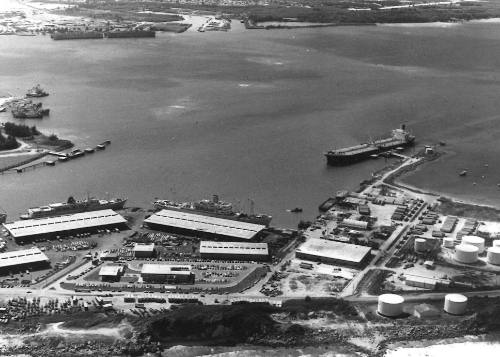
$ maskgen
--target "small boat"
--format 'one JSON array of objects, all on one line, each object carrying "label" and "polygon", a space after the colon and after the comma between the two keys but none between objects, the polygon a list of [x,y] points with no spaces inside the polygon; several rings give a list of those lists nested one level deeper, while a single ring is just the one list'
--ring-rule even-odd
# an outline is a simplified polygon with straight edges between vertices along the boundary
[{"label": "small boat", "polygon": [[72,151],[68,154],[67,155],[68,158],[71,159],[83,156],[85,154],[82,150],[78,149]]},{"label": "small boat", "polygon": [[46,161],[46,165],[51,166],[55,166],[55,161]]},{"label": "small boat", "polygon": [[464,170],[458,174],[460,175],[458,176],[466,176],[467,175],[467,171],[465,170]]},{"label": "small boat", "polygon": [[86,153],[94,153],[95,149],[93,148],[85,148],[84,151]]},{"label": "small boat", "polygon": [[303,209],[298,207],[296,207],[292,209],[289,211],[292,213],[299,213],[303,211]]},{"label": "small boat", "polygon": [[98,144],[96,147],[97,150],[104,150],[105,149],[105,145],[101,144]]},{"label": "small boat", "polygon": [[380,156],[376,154],[372,154],[371,156],[370,154],[370,158],[374,159],[378,159],[379,157]]},{"label": "small boat", "polygon": [[62,162],[68,161],[69,158],[66,156],[61,156],[57,158],[59,159],[58,160]]},{"label": "small boat", "polygon": [[5,112],[6,111],[6,107],[0,106],[0,112]]},{"label": "small boat", "polygon": [[101,144],[103,145],[107,145],[111,144],[111,141],[110,140],[106,140]]}]

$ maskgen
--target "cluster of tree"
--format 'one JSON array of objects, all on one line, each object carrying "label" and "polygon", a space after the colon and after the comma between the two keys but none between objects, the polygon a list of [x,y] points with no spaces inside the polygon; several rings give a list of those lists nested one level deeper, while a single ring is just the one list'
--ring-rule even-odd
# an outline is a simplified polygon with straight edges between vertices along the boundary
[{"label": "cluster of tree", "polygon": [[39,135],[40,133],[35,126],[30,127],[25,125],[12,123],[11,122],[7,122],[4,126],[4,130],[6,134],[15,137],[30,137],[34,135]]},{"label": "cluster of tree", "polygon": [[0,134],[0,150],[9,150],[16,149],[19,145],[19,144],[14,136],[11,135],[5,136],[1,133]]}]

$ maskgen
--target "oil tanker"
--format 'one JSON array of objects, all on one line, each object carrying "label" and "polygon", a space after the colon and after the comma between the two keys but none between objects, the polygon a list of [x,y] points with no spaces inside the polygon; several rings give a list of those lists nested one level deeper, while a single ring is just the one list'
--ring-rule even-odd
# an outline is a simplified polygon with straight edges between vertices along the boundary
[{"label": "oil tanker", "polygon": [[110,209],[116,210],[123,209],[127,199],[122,199],[118,198],[110,200],[101,200],[94,198],[90,198],[80,201],[75,200],[73,197],[69,197],[67,202],[57,203],[53,203],[46,206],[35,207],[28,209],[27,213],[20,216],[20,218],[24,220],[29,219],[33,219],[56,216],[91,211]]},{"label": "oil tanker", "polygon": [[168,200],[156,200],[153,204],[154,208],[160,210],[164,209],[198,214],[215,217],[251,223],[264,225],[268,227],[272,219],[272,216],[261,214],[247,214],[234,211],[231,203],[221,201],[217,195],[214,195],[212,200],[207,199],[194,202],[176,202]]},{"label": "oil tanker", "polygon": [[75,31],[71,32],[56,32],[50,35],[53,40],[62,40],[85,39],[103,39],[104,36],[102,32],[94,31]]},{"label": "oil tanker", "polygon": [[409,147],[413,145],[415,141],[415,136],[411,135],[406,129],[404,124],[400,128],[392,130],[392,134],[390,137],[341,149],[331,150],[325,153],[328,164],[334,166],[347,165],[367,159],[371,157],[375,157],[379,154],[393,149]]},{"label": "oil tanker", "polygon": [[109,38],[139,38],[149,37],[153,37],[157,36],[155,31],[143,30],[127,30],[123,31],[116,31],[106,32],[106,37]]}]

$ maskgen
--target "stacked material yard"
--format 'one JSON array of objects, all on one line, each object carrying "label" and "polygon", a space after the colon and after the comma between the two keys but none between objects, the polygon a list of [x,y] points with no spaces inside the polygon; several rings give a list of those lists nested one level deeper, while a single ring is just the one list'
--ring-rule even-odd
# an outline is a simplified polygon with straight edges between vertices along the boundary
[{"label": "stacked material yard", "polygon": [[421,219],[421,223],[425,225],[433,225],[437,222],[438,218],[438,217],[437,213],[428,211],[423,215]]},{"label": "stacked material yard", "polygon": [[461,230],[457,233],[457,238],[459,238],[473,234],[476,229],[477,225],[478,225],[478,221],[474,219],[467,219],[464,225]]},{"label": "stacked material yard", "polygon": [[403,220],[408,210],[408,208],[406,205],[402,205],[397,207],[391,218],[392,220],[401,221]]},{"label": "stacked material yard", "polygon": [[458,221],[457,217],[452,216],[448,216],[445,220],[440,230],[444,233],[449,233],[453,232]]}]

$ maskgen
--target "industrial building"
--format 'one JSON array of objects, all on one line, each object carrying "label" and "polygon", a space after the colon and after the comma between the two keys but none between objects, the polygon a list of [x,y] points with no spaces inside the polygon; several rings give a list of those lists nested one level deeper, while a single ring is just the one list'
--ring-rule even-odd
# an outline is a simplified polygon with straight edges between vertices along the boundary
[{"label": "industrial building", "polygon": [[124,271],[124,267],[120,265],[106,265],[100,268],[99,275],[102,281],[113,282],[119,281],[120,280],[120,276],[122,275]]},{"label": "industrial building", "polygon": [[155,247],[154,243],[135,243],[133,250],[135,258],[147,258],[154,257],[155,255]]},{"label": "industrial building", "polygon": [[159,264],[143,264],[141,271],[141,275],[143,282],[148,283],[158,283],[162,284],[167,283],[173,284],[177,283],[192,284],[194,283],[194,274],[190,265],[181,265]]},{"label": "industrial building", "polygon": [[0,274],[6,274],[18,272],[28,270],[35,270],[47,268],[50,266],[50,262],[48,258],[40,249],[36,248],[32,248],[30,249],[0,253]]},{"label": "industrial building", "polygon": [[296,257],[301,259],[324,262],[324,263],[345,265],[355,267],[360,267],[369,261],[371,257],[371,248],[352,244],[315,238],[310,238],[296,250]]},{"label": "industrial building", "polygon": [[247,241],[256,238],[260,232],[264,230],[266,226],[262,225],[233,220],[178,211],[164,209],[148,218],[143,222],[152,229],[193,236],[204,238],[220,240],[240,240]]},{"label": "industrial building", "polygon": [[50,239],[59,236],[67,236],[87,232],[96,232],[103,229],[127,229],[127,221],[120,215],[112,210],[108,209],[109,210],[92,211],[60,216],[38,219],[22,220],[11,223],[2,224],[19,244],[27,243],[41,239]]},{"label": "industrial building", "polygon": [[232,260],[265,261],[269,259],[268,244],[266,243],[231,242],[203,241],[200,244],[200,256],[205,259]]}]

